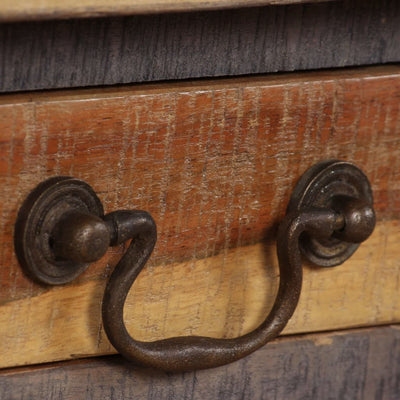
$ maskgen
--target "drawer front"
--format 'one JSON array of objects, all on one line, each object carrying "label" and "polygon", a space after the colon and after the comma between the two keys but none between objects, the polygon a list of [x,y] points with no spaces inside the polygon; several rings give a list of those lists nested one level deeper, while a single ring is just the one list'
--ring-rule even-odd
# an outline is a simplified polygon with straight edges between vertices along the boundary
[{"label": "drawer front", "polygon": [[362,168],[371,181],[378,221],[375,232],[345,264],[335,268],[317,268],[305,263],[303,289],[297,310],[283,333],[288,334],[400,322],[400,263],[398,254],[400,199],[400,67],[389,66],[338,72],[311,73],[209,82],[137,86],[113,89],[0,96],[1,195],[0,208],[1,239],[0,252],[1,267],[0,367],[46,362],[115,352],[103,332],[101,321],[101,301],[106,280],[123,251],[123,247],[115,247],[71,284],[60,287],[45,287],[32,283],[21,271],[13,251],[13,229],[18,210],[24,198],[41,181],[57,174],[84,179],[95,189],[107,211],[138,208],[149,211],[156,220],[159,238],[153,255],[130,292],[125,309],[125,319],[129,332],[138,339],[149,340],[181,335],[202,335],[218,337],[233,337],[251,331],[263,320],[273,303],[279,280],[275,250],[276,227],[283,216],[293,187],[303,172],[319,160],[336,158],[354,162]]},{"label": "drawer front", "polygon": [[[98,18],[78,20],[42,21],[0,24],[0,93],[44,89],[98,86],[144,82],[271,73],[284,71],[307,70],[381,64],[400,61],[400,31],[397,24],[400,19],[400,6],[397,0],[308,1],[289,5],[293,0],[284,0],[288,5],[243,8],[217,11],[138,15],[121,18]],[[26,0],[3,0],[0,3],[0,21],[7,16],[4,5],[6,1],[26,18],[28,9]],[[139,2],[151,8],[153,14],[156,10],[150,0]],[[222,0],[228,8],[234,5],[234,0]],[[55,18],[55,10],[44,7],[51,17]],[[190,0],[180,1],[176,3],[188,7]],[[68,4],[68,0],[62,0],[58,5],[63,8]],[[99,7],[102,0],[90,0]],[[259,4],[266,4],[269,0],[255,0]],[[212,0],[205,0],[202,5],[211,5]],[[42,5],[54,0],[39,0]],[[72,12],[68,15],[58,15],[64,18],[74,16]],[[133,4],[136,0],[120,0]],[[282,0],[271,1],[278,4]]]}]

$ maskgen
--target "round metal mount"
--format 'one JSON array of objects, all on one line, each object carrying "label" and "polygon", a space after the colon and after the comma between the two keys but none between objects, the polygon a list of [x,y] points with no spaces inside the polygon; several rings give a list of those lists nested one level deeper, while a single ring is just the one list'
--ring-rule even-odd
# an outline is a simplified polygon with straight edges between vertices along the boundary
[{"label": "round metal mount", "polygon": [[25,273],[37,282],[52,285],[60,285],[70,282],[79,275],[88,267],[89,263],[81,263],[56,257],[52,249],[54,244],[52,233],[59,222],[68,212],[75,211],[95,215],[102,218],[104,213],[101,202],[93,190],[86,182],[73,178],[64,176],[51,178],[41,183],[32,191],[24,202],[19,211],[15,227],[14,242],[17,257]]},{"label": "round metal mount", "polygon": [[[371,205],[373,204],[373,199],[370,184],[364,173],[356,166],[348,162],[333,160],[328,160],[316,164],[303,174],[296,186],[292,194],[287,211],[300,211],[312,208],[334,208],[333,204],[336,198],[343,196],[362,200]],[[301,251],[309,261],[319,266],[330,267],[338,265],[342,263],[346,260],[355,252],[360,243],[352,243],[340,240],[334,237],[327,238],[319,238],[310,236],[306,231],[301,235],[299,245]]]}]

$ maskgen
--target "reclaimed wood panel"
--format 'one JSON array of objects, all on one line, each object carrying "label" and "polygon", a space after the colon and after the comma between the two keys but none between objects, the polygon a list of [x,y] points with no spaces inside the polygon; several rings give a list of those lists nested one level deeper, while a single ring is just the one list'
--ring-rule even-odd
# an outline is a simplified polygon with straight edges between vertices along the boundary
[{"label": "reclaimed wood panel", "polygon": [[251,74],[377,64],[400,61],[400,2],[396,0],[346,0],[315,4],[301,4],[282,7],[265,7],[207,12],[136,16],[124,18],[104,18],[88,20],[51,21],[7,24],[0,25],[0,92],[71,87],[80,87],[163,80],[173,80],[203,77]]},{"label": "reclaimed wood panel", "polygon": [[366,172],[372,183],[378,220],[376,231],[348,263],[335,269],[306,268],[301,304],[284,333],[305,332],[400,321],[399,295],[400,265],[398,254],[400,202],[400,67],[393,66],[343,71],[287,75],[219,81],[137,86],[104,90],[0,96],[0,235],[0,337],[0,367],[20,365],[113,352],[101,327],[100,306],[105,280],[121,255],[122,248],[113,249],[72,284],[58,288],[42,287],[31,282],[22,274],[13,251],[13,226],[18,208],[29,191],[41,181],[53,175],[69,175],[86,180],[95,188],[107,210],[138,208],[150,211],[158,224],[159,238],[154,254],[129,296],[126,308],[126,321],[131,332],[145,340],[180,334],[199,334],[231,337],[255,328],[272,304],[277,282],[274,240],[277,225],[283,216],[291,192],[298,178],[310,166],[321,159],[338,158],[355,162]]},{"label": "reclaimed wood panel", "polygon": [[[124,312],[127,329],[136,339],[151,340],[183,335],[197,335],[217,337],[234,337],[249,332],[258,326],[272,307],[278,287],[279,276],[274,244],[266,246],[261,244],[229,250],[219,255],[201,260],[170,264],[146,269],[137,280],[128,296]],[[390,323],[400,321],[399,281],[400,269],[398,244],[400,239],[400,223],[396,222],[381,223],[371,238],[357,252],[350,261],[335,269],[320,269],[309,265],[305,267],[302,293],[295,313],[282,333],[284,335]],[[38,296],[6,303],[1,306],[0,321],[0,366],[5,367],[115,353],[102,328],[101,315],[101,303],[106,283],[98,277],[86,282],[63,287],[55,287]],[[22,347],[24,351],[11,351]]]},{"label": "reclaimed wood panel", "polygon": [[0,372],[0,397],[5,400],[29,399],[33,398],[74,400],[121,399],[154,400],[180,399],[185,400],[271,400],[302,399],[379,400],[397,400],[400,392],[400,330],[398,326],[284,338],[276,340],[242,360],[220,368],[186,373],[167,373],[134,367],[128,362],[117,356],[24,369],[16,369]]},{"label": "reclaimed wood panel", "polygon": [[331,1],[333,0],[115,0],[111,3],[106,0],[21,0],[2,0],[0,4],[0,21],[33,20],[63,18],[74,18],[108,16],[150,13],[158,13],[176,11],[191,11],[196,10],[247,7],[265,5],[287,5],[301,3],[310,3]]}]

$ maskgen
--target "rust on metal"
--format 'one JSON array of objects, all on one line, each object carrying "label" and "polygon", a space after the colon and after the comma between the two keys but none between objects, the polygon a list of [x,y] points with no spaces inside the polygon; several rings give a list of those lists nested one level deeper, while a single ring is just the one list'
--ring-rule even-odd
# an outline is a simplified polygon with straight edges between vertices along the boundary
[{"label": "rust on metal", "polygon": [[149,342],[135,340],[127,331],[123,318],[124,303],[131,287],[150,257],[157,240],[156,224],[150,214],[145,211],[136,210],[116,211],[104,216],[101,202],[88,184],[73,178],[63,177],[53,178],[39,185],[29,196],[20,210],[15,231],[15,248],[19,260],[26,273],[37,281],[47,284],[59,284],[68,282],[84,270],[89,263],[100,258],[110,245],[117,245],[131,239],[131,243],[112,273],[105,289],[102,307],[103,324],[109,340],[122,355],[135,363],[169,371],[184,371],[217,367],[234,361],[246,356],[279,335],[295,311],[300,295],[302,283],[301,252],[313,263],[322,266],[333,266],[343,263],[372,232],[375,225],[375,216],[371,189],[368,180],[359,168],[350,163],[334,160],[328,160],[313,166],[300,179],[293,192],[286,215],[279,226],[277,238],[277,247],[280,275],[279,290],[271,312],[254,331],[234,339],[223,339],[195,336],[177,337]]}]

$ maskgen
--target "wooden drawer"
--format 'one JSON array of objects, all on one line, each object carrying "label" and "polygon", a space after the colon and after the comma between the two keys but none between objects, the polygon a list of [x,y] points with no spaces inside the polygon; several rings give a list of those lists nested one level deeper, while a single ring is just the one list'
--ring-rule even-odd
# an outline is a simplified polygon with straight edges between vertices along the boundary
[{"label": "wooden drawer", "polygon": [[112,249],[73,283],[62,287],[44,287],[33,283],[23,275],[13,251],[13,230],[17,212],[24,198],[41,181],[54,175],[67,175],[86,180],[95,189],[108,211],[138,208],[151,212],[157,222],[159,237],[154,254],[130,292],[125,309],[125,320],[132,335],[144,340],[191,334],[221,337],[234,337],[254,329],[272,306],[279,280],[275,252],[276,226],[283,217],[292,189],[303,172],[317,161],[334,158],[355,162],[371,180],[378,221],[374,234],[345,264],[336,268],[316,268],[305,263],[303,289],[299,305],[283,334],[320,331],[400,322],[398,241],[399,237],[400,179],[400,69],[397,65],[345,71],[297,74],[216,81],[134,86],[120,88],[0,96],[0,180],[2,188],[0,205],[1,265],[0,368],[113,353],[101,325],[101,301],[106,280],[124,250],[120,247]]}]

